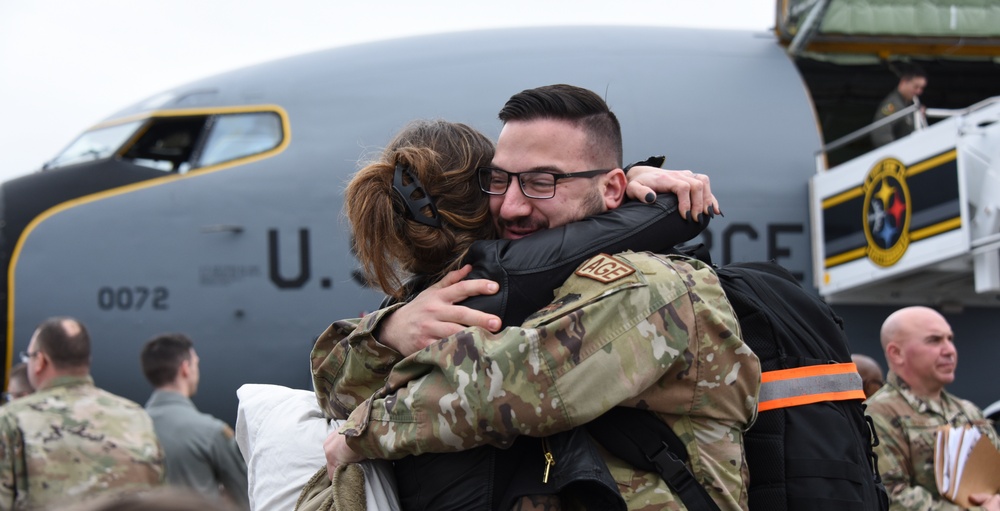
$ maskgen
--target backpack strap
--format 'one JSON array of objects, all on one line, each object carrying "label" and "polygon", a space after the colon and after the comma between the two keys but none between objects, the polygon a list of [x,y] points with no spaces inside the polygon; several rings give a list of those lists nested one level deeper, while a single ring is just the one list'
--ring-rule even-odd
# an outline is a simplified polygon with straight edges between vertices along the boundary
[{"label": "backpack strap", "polygon": [[586,425],[588,433],[610,453],[641,470],[658,473],[674,492],[689,511],[719,511],[719,507],[698,482],[687,466],[688,454],[683,443],[668,425],[647,411],[624,407],[616,407]]},{"label": "backpack strap", "polygon": [[866,399],[861,378],[854,363],[839,363],[808,366],[781,370],[767,371],[762,373],[757,412],[827,401],[858,400],[862,401]]}]

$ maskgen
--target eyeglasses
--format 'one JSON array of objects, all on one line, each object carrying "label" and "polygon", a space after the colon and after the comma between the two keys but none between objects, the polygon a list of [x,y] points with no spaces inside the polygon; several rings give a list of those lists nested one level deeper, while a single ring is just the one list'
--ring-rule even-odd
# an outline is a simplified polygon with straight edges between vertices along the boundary
[{"label": "eyeglasses", "polygon": [[37,350],[33,352],[27,351],[21,351],[19,354],[20,359],[23,363],[27,364],[32,358],[41,352]]},{"label": "eyeglasses", "polygon": [[516,177],[522,192],[527,198],[542,199],[548,199],[554,197],[558,180],[562,179],[582,177],[593,177],[610,172],[612,169],[593,170],[570,173],[559,173],[544,171],[534,171],[515,173],[492,167],[479,167],[477,171],[481,190],[489,195],[503,195],[507,190],[511,180]]}]

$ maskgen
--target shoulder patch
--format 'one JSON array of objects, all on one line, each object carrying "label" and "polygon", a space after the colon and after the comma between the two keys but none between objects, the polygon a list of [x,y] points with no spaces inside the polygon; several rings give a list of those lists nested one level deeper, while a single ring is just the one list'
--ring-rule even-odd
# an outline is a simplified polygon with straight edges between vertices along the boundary
[{"label": "shoulder patch", "polygon": [[882,114],[887,116],[890,115],[895,112],[895,105],[891,102],[887,104],[882,108]]},{"label": "shoulder patch", "polygon": [[634,273],[635,269],[625,262],[610,255],[602,253],[587,260],[575,271],[576,275],[592,279],[604,283],[610,283]]}]

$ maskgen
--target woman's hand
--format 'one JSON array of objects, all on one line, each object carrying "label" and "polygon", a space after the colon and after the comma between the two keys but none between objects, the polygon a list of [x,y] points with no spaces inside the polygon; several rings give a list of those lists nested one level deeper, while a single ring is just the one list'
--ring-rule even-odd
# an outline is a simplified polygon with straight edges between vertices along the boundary
[{"label": "woman's hand", "polygon": [[718,202],[711,191],[710,182],[708,175],[695,173],[688,170],[668,170],[647,166],[635,166],[630,169],[627,175],[628,183],[626,191],[629,198],[643,202],[652,202],[655,198],[655,194],[671,192],[678,196],[678,212],[682,217],[697,221],[699,214],[713,216],[721,213]]},{"label": "woman's hand", "polygon": [[377,340],[406,356],[422,349],[439,340],[450,336],[469,326],[478,326],[493,332],[498,331],[501,325],[500,317],[457,304],[472,296],[495,294],[499,289],[499,284],[483,279],[463,280],[472,270],[472,265],[466,265],[449,273],[438,282],[418,294],[415,298],[386,317],[376,335]]},{"label": "woman's hand", "polygon": [[327,462],[328,477],[333,481],[333,475],[338,467],[349,464],[356,463],[364,460],[365,458],[351,449],[346,443],[345,437],[335,430],[327,438],[324,442],[324,449]]}]

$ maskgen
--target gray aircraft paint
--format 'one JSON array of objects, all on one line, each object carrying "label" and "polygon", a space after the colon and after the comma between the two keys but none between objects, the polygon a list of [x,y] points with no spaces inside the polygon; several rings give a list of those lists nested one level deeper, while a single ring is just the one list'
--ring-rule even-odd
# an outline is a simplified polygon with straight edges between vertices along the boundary
[{"label": "gray aircraft paint", "polygon": [[[280,60],[208,78],[157,96],[155,110],[272,104],[286,110],[291,129],[289,146],[274,156],[243,165],[167,178],[64,209],[37,224],[25,237],[14,272],[14,353],[26,346],[34,326],[49,315],[72,315],[86,323],[93,337],[93,371],[98,385],[141,402],[150,391],[139,370],[138,353],[143,342],[158,332],[183,331],[193,338],[202,360],[202,381],[196,401],[201,408],[231,421],[235,418],[236,390],[242,383],[273,383],[302,388],[310,387],[308,355],[313,339],[333,321],[376,309],[380,294],[360,287],[350,276],[357,264],[349,251],[341,194],[349,175],[410,119],[437,118],[468,123],[495,139],[500,127],[496,112],[513,92],[549,83],[572,83],[601,93],[622,121],[626,161],[666,153],[667,167],[708,173],[727,217],[714,219],[706,240],[717,262],[773,258],[811,283],[807,186],[821,142],[812,105],[795,67],[770,35],[744,32],[648,28],[589,28],[516,29],[438,35],[352,46]],[[877,329],[890,308],[840,307],[856,350],[878,355]],[[987,312],[970,310],[950,318],[960,338],[987,331]],[[960,378],[954,390],[985,405],[996,397]],[[985,352],[971,342],[960,347],[965,361]],[[142,102],[113,115],[109,120],[144,112]],[[300,251],[300,236],[308,237],[308,252]],[[143,289],[150,293],[142,307],[137,304]]]}]

